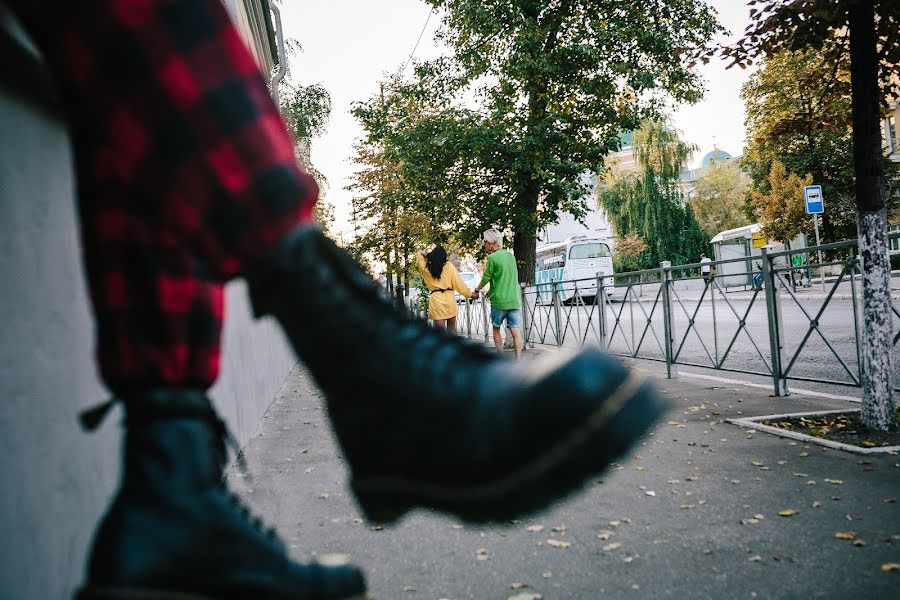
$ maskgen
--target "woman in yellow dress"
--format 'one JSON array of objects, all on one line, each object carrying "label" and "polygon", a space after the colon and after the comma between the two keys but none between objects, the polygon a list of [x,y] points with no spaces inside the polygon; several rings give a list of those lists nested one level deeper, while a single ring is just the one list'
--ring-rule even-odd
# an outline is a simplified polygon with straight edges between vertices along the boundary
[{"label": "woman in yellow dress", "polygon": [[447,260],[446,252],[442,246],[438,245],[429,254],[422,251],[416,255],[417,266],[430,293],[428,317],[432,320],[436,326],[447,328],[450,332],[455,332],[458,309],[454,291],[458,292],[466,298],[476,298],[477,294],[473,293],[465,283],[452,263]]}]

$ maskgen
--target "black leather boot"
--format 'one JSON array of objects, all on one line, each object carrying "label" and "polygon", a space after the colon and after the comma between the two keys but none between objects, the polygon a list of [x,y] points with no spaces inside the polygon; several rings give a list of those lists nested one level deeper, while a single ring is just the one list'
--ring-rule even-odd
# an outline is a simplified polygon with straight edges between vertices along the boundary
[{"label": "black leather boot", "polygon": [[222,483],[222,470],[226,458],[225,429],[203,392],[186,390],[154,390],[126,400],[127,428],[122,487],[96,533],[88,569],[88,583],[77,598],[95,600],[256,599],[311,600],[365,598],[365,583],[361,571],[349,565],[297,564],[289,559],[285,549],[273,532],[264,530]]},{"label": "black leather boot", "polygon": [[254,311],[275,316],[326,395],[331,422],[350,466],[352,489],[369,519],[388,523],[415,506],[441,509],[475,521],[512,518],[544,507],[581,485],[634,443],[663,412],[662,401],[644,381],[598,349],[586,349],[569,358],[513,362],[484,347],[413,319],[381,297],[378,284],[348,255],[313,226],[303,226],[282,240],[248,276]]}]

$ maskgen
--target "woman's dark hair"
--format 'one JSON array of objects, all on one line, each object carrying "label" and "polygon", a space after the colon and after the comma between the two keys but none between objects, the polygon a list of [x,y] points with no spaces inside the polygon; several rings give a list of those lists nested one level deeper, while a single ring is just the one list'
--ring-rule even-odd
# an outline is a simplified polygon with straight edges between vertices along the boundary
[{"label": "woman's dark hair", "polygon": [[426,256],[426,261],[428,270],[435,279],[439,279],[441,275],[444,266],[447,261],[447,257],[446,252],[442,246],[438,245]]}]

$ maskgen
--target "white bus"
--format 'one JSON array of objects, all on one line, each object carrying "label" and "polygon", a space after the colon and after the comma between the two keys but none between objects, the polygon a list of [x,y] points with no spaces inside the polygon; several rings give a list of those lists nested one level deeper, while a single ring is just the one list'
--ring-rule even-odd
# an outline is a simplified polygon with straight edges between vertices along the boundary
[{"label": "white bus", "polygon": [[559,287],[560,300],[564,302],[572,299],[575,293],[576,285],[572,280],[584,280],[577,282],[578,293],[584,302],[589,303],[593,301],[597,291],[597,276],[603,276],[603,285],[609,290],[613,285],[613,275],[612,252],[608,239],[590,237],[582,235],[570,237],[564,241],[539,246],[536,250],[536,270],[535,283],[544,303],[552,300],[552,288],[551,281],[568,281]]}]

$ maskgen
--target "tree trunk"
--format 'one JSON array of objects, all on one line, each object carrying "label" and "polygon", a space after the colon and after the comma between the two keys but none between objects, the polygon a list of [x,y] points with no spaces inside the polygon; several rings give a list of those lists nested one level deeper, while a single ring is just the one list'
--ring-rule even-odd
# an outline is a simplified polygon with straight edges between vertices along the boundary
[{"label": "tree trunk", "polygon": [[862,262],[863,296],[862,376],[863,396],[861,417],[864,424],[872,429],[887,431],[895,425],[895,408],[892,396],[892,316],[890,290],[890,269],[880,131],[880,96],[876,55],[875,22],[873,0],[861,0],[850,7],[850,35],[852,106],[855,182],[858,216],[860,258]]},{"label": "tree trunk", "polygon": [[518,270],[518,278],[520,283],[529,284],[533,284],[535,280],[536,240],[536,232],[533,226],[523,225],[516,226],[514,237],[513,250],[516,259]]}]

